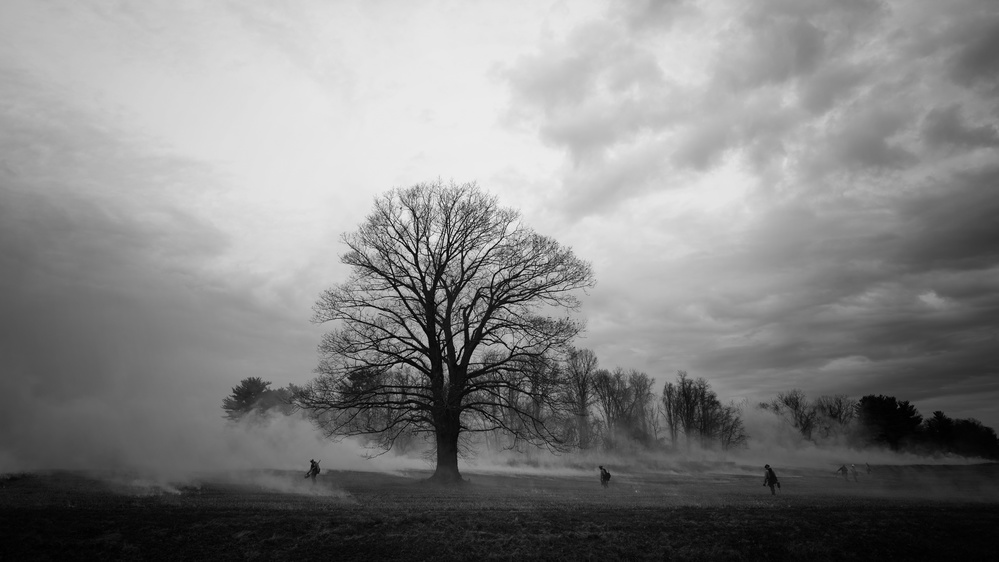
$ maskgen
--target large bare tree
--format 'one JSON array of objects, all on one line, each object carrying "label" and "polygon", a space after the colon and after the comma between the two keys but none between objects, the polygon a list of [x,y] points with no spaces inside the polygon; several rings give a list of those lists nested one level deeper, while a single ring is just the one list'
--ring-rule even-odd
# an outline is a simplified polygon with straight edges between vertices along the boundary
[{"label": "large bare tree", "polygon": [[538,381],[537,362],[547,354],[564,350],[583,328],[581,322],[566,315],[579,307],[577,292],[595,284],[590,264],[577,258],[570,249],[522,224],[518,211],[503,206],[475,185],[438,182],[393,190],[376,199],[374,209],[356,231],[341,237],[348,249],[340,260],[352,268],[349,279],[323,292],[314,309],[314,321],[334,325],[321,341],[319,375],[297,396],[297,404],[311,412],[328,436],[380,434],[387,449],[395,436],[414,431],[432,434],[436,445],[436,468],[432,481],[461,482],[457,464],[461,432],[505,430],[522,440],[559,449],[562,440],[548,420],[551,410],[567,408],[565,400],[544,381]]}]

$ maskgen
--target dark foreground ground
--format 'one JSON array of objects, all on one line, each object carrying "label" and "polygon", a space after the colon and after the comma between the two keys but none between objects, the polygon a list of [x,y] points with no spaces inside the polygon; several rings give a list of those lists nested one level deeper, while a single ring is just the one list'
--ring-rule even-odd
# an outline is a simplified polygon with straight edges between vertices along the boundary
[{"label": "dark foreground ground", "polygon": [[133,475],[62,472],[5,475],[0,480],[0,560],[143,559],[182,560],[472,560],[491,559],[614,560],[618,559],[803,560],[994,560],[999,548],[999,465],[994,465],[881,467],[851,483],[821,471],[781,471],[782,488],[776,497],[762,486],[762,476],[735,469],[680,472],[630,473],[614,466],[611,487],[602,490],[594,475],[568,474],[563,476],[466,474],[471,482],[457,489],[442,489],[422,483],[427,474],[323,473],[314,488],[298,472],[272,471],[206,475],[180,483],[152,482]]}]

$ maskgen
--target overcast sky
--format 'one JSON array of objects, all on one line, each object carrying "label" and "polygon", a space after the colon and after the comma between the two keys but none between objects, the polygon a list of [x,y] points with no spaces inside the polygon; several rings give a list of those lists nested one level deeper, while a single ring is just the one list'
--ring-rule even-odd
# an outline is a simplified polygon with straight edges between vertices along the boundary
[{"label": "overcast sky", "polygon": [[523,213],[526,224],[563,242],[594,266],[598,284],[583,301],[589,330],[578,346],[594,349],[603,367],[637,368],[664,381],[680,369],[710,381],[723,399],[763,400],[797,387],[810,394],[888,394],[912,402],[925,417],[937,410],[999,428],[999,5],[994,0],[914,1],[827,0],[586,2],[581,1],[147,2],[2,0],[0,15],[0,467],[64,462],[70,448],[81,465],[171,453],[191,433],[218,431],[222,399],[243,377],[260,376],[278,386],[310,380],[322,328],[310,325],[311,306],[322,289],[346,278],[338,236],[357,227],[382,191],[438,178],[474,181]]}]

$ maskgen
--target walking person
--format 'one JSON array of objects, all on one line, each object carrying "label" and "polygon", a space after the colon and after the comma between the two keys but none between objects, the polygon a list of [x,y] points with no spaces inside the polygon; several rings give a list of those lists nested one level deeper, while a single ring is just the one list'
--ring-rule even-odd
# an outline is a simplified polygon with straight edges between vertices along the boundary
[{"label": "walking person", "polygon": [[311,478],[313,486],[316,481],[316,476],[320,473],[319,463],[320,461],[316,461],[310,458],[310,467],[308,471],[305,475],[305,478]]},{"label": "walking person", "polygon": [[838,473],[842,473],[843,477],[845,481],[848,481],[848,470],[844,463],[836,472]]},{"label": "walking person", "polygon": [[606,488],[608,487],[611,476],[609,472],[605,470],[603,466],[599,466],[600,474],[600,482],[603,487]]},{"label": "walking person", "polygon": [[780,484],[778,479],[774,471],[769,464],[765,464],[765,475],[764,486],[768,486],[771,490],[772,495],[776,495],[776,489],[780,489]]}]

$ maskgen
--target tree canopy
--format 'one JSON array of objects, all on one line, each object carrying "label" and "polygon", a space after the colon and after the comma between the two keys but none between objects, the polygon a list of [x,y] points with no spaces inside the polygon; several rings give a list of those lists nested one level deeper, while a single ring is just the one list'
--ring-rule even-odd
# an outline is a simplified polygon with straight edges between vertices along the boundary
[{"label": "tree canopy", "polygon": [[263,380],[259,377],[248,377],[241,380],[238,386],[233,387],[230,395],[223,399],[222,407],[225,412],[224,417],[232,421],[239,421],[249,414],[254,413],[262,414],[272,410],[287,415],[292,412],[291,398],[300,390],[294,385],[289,383],[288,388],[270,389],[271,382]]},{"label": "tree canopy", "polygon": [[571,408],[561,392],[552,392],[552,377],[561,377],[561,370],[537,369],[545,355],[565,350],[582,328],[581,321],[557,314],[579,309],[577,292],[595,284],[590,265],[575,256],[571,249],[522,225],[518,211],[503,206],[476,185],[437,182],[393,190],[377,198],[373,209],[357,230],[341,237],[347,249],[340,260],[351,268],[349,279],[323,292],[314,308],[314,322],[332,324],[320,343],[319,375],[297,396],[297,404],[310,411],[328,436],[378,434],[386,448],[400,435],[413,431],[432,435],[436,444],[437,464],[434,480],[461,481],[457,466],[458,440],[462,432],[501,429],[530,442],[557,448],[564,440],[553,424],[546,423],[546,412]]},{"label": "tree canopy", "polygon": [[877,395],[866,395],[860,399],[857,405],[857,417],[861,426],[868,434],[869,440],[874,443],[887,445],[894,450],[898,450],[905,440],[916,438],[922,421],[922,417],[913,405],[906,401],[899,400],[893,396]]}]

